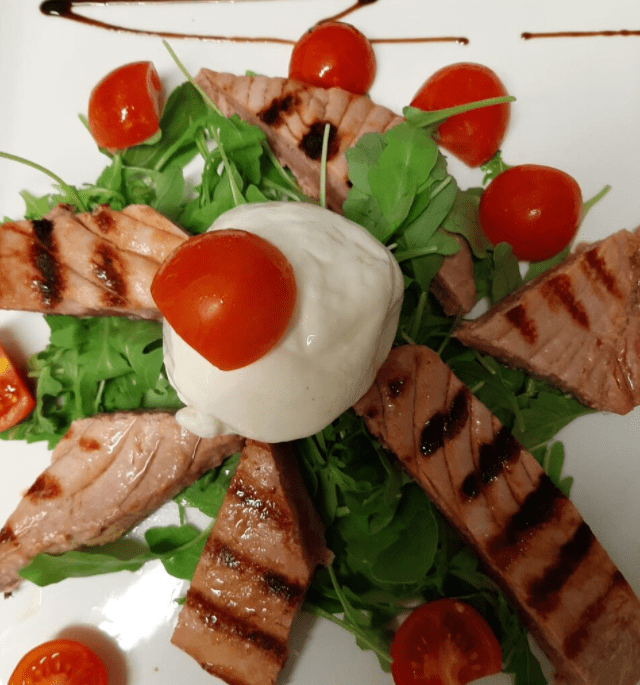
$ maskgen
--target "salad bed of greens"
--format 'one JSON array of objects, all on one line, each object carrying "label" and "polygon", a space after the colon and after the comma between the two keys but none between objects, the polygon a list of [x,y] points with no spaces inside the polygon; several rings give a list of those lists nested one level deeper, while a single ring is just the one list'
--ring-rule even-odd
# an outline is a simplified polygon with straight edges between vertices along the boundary
[{"label": "salad bed of greens", "polygon": [[[327,542],[336,557],[332,568],[318,570],[304,608],[350,629],[361,647],[375,649],[382,667],[389,670],[390,620],[418,602],[454,595],[474,605],[488,620],[502,644],[506,672],[514,673],[517,685],[547,682],[528,645],[526,632],[497,586],[483,573],[475,556],[441,517],[421,489],[396,467],[351,410],[317,434],[295,443],[305,481],[326,527]],[[396,342],[425,344],[436,350],[479,399],[489,407],[539,461],[563,492],[568,493],[572,480],[562,476],[563,448],[552,437],[575,417],[590,412],[572,398],[462,346],[450,336],[457,320],[444,316],[428,288],[444,257],[459,248],[448,232],[464,235],[473,249],[478,296],[495,302],[522,283],[518,263],[506,243],[493,248],[482,236],[476,221],[481,188],[461,191],[447,171],[446,162],[430,135],[438,119],[407,109],[407,122],[383,134],[366,134],[348,154],[351,187],[343,212],[393,249],[405,276],[405,298]],[[239,203],[275,200],[307,201],[290,175],[276,161],[261,130],[212,110],[189,82],[171,92],[162,115],[160,140],[113,155],[95,184],[74,188],[60,182],[48,196],[36,197],[24,192],[27,219],[41,218],[58,202],[70,203],[79,211],[89,211],[103,202],[118,210],[132,203],[148,204],[193,234],[205,231],[217,216]],[[161,324],[114,318],[46,317],[51,332],[49,345],[30,359],[30,373],[37,382],[37,406],[30,418],[0,436],[4,439],[45,440],[53,448],[74,419],[107,411],[181,407],[181,403],[164,375]],[[180,525],[149,529],[145,544],[123,540],[98,548],[67,553],[56,557],[40,554],[20,574],[41,586],[70,577],[139,569],[147,560],[160,559],[170,574],[190,579],[211,526],[202,531],[186,521],[184,507],[196,507],[214,518],[238,459],[236,455],[176,497],[181,514]],[[203,163],[199,184],[191,191],[184,170],[196,157]],[[489,176],[503,168],[499,155],[485,168]],[[550,265],[534,265],[525,279]]]}]

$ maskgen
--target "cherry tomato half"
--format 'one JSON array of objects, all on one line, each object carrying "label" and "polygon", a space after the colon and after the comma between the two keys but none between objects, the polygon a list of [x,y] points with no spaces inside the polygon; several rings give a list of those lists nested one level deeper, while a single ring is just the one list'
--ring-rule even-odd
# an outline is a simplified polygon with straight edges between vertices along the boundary
[{"label": "cherry tomato half", "polygon": [[152,283],[151,294],[164,317],[180,337],[216,367],[228,371],[248,365],[266,354],[284,334],[292,315],[296,299],[296,284],[292,266],[278,248],[257,235],[242,230],[220,230],[193,237],[177,249],[159,269]]},{"label": "cherry tomato half", "polygon": [[37,646],[26,654],[20,661],[8,681],[8,685],[107,685],[108,677],[106,669],[103,663],[93,651],[83,644],[71,640],[61,639],[56,639]]},{"label": "cherry tomato half", "polygon": [[18,373],[5,350],[0,345],[0,432],[20,423],[32,411],[35,405],[35,401],[32,394]]},{"label": "cherry tomato half", "polygon": [[423,604],[413,611],[398,629],[391,646],[392,665],[391,670],[396,685],[463,685],[479,678],[500,672],[502,668],[502,657],[500,645],[484,618],[472,607],[456,599],[447,598]]},{"label": "cherry tomato half", "polygon": [[292,51],[289,68],[289,77],[311,85],[325,88],[338,87],[356,94],[364,94],[368,92],[375,78],[376,68],[375,54],[369,40],[353,26],[341,22],[329,21],[314,26],[298,40]]},{"label": "cherry tomato half", "polygon": [[517,258],[527,261],[538,261],[550,258],[570,244],[578,229],[583,215],[583,201],[579,185],[571,176],[555,168],[530,164],[511,167],[494,178],[481,197],[479,209],[479,219],[481,227],[486,236],[494,245],[503,241],[510,244]]},{"label": "cherry tomato half", "polygon": [[[508,126],[510,115],[510,103],[504,103],[459,114],[449,118],[437,128],[437,142],[442,147],[471,167],[477,167],[486,162],[495,155],[501,144]],[[434,111],[485,99],[507,95],[506,89],[496,74],[490,68],[474,63],[457,63],[445,67],[436,72],[425,82],[411,102],[411,106],[427,111]]]},{"label": "cherry tomato half", "polygon": [[90,131],[99,146],[112,151],[124,149],[142,143],[150,138],[158,132],[161,106],[162,85],[154,65],[149,61],[125,64],[111,72],[95,86],[90,96],[88,111],[88,122]]}]

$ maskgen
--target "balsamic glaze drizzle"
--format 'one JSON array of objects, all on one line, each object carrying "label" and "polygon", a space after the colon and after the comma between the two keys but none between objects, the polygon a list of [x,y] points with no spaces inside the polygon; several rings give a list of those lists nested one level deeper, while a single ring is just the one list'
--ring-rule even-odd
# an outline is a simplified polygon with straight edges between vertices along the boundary
[{"label": "balsamic glaze drizzle", "polygon": [[579,38],[602,37],[627,37],[640,36],[640,30],[601,30],[597,31],[570,31],[548,32],[523,32],[520,37],[525,40],[548,38]]},{"label": "balsamic glaze drizzle", "polygon": [[[294,45],[296,41],[277,37],[265,36],[254,37],[194,34],[137,29],[104,22],[97,19],[87,17],[74,11],[75,6],[88,5],[131,4],[131,0],[44,0],[40,6],[40,11],[45,15],[58,17],[99,28],[121,32],[173,39],[187,38],[220,42],[249,43],[269,43],[289,45]],[[370,43],[414,43],[453,42],[463,45],[470,43],[467,38],[459,36],[437,36],[433,37],[383,38],[370,38]],[[354,4],[336,15],[323,19],[319,23],[339,19],[377,1],[378,0],[358,0]],[[182,0],[141,0],[136,4],[169,3],[176,3]],[[204,3],[208,0],[198,0]]]}]

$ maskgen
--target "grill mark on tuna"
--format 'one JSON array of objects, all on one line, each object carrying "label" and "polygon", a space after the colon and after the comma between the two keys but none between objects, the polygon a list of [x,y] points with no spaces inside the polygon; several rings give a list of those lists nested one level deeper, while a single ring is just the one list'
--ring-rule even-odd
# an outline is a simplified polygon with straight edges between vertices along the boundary
[{"label": "grill mark on tuna", "polygon": [[567,581],[582,562],[589,552],[596,538],[587,524],[583,521],[576,530],[570,540],[563,544],[553,565],[547,568],[543,576],[532,583],[529,589],[529,604],[537,609],[539,613],[546,614],[555,610],[559,603],[560,597],[560,592]]},{"label": "grill mark on tuna", "polygon": [[25,494],[25,497],[29,498],[34,502],[41,500],[52,499],[59,497],[62,493],[62,488],[58,480],[45,472],[39,476],[33,484]]},{"label": "grill mark on tuna", "polygon": [[339,150],[339,138],[336,126],[329,122],[321,121],[317,121],[312,124],[308,132],[302,138],[299,147],[309,159],[316,161],[321,160],[324,134],[326,124],[329,124],[329,129],[327,157],[328,161],[334,158],[337,154]]},{"label": "grill mark on tuna", "polygon": [[99,441],[94,438],[89,438],[82,436],[78,442],[78,446],[82,449],[86,451],[96,451],[100,449],[101,445]]},{"label": "grill mark on tuna", "polygon": [[255,581],[267,594],[278,597],[291,607],[298,606],[302,601],[305,592],[305,588],[269,568],[258,563],[234,549],[222,541],[210,538],[205,548],[205,552],[209,558],[228,568],[232,569],[240,575],[251,575]]},{"label": "grill mark on tuna", "polygon": [[523,304],[519,304],[505,312],[505,316],[510,323],[516,328],[524,339],[531,345],[535,344],[538,338],[538,332],[534,320],[528,317],[526,309]]},{"label": "grill mark on tuna", "polygon": [[42,219],[32,220],[31,223],[34,234],[39,243],[48,249],[52,249],[54,247],[53,236],[53,232],[54,226],[53,222],[43,217]]},{"label": "grill mark on tuna", "polygon": [[300,604],[304,595],[304,589],[295,583],[291,583],[283,576],[272,571],[266,571],[263,575],[263,581],[264,585],[271,595],[276,596],[282,599],[289,605],[293,607]]},{"label": "grill mark on tuna", "polygon": [[458,435],[468,421],[469,413],[469,390],[463,386],[456,394],[448,409],[444,410],[433,415],[426,423],[421,434],[420,451],[423,456],[430,456],[444,446],[445,442],[452,440]]},{"label": "grill mark on tuna", "polygon": [[292,111],[297,106],[297,99],[293,94],[289,94],[281,98],[274,98],[268,106],[259,112],[257,116],[264,124],[277,128],[284,123],[283,115]]},{"label": "grill mark on tuna", "polygon": [[402,377],[393,380],[388,383],[387,386],[390,398],[395,399],[399,398],[403,392],[408,379],[406,377]]},{"label": "grill mark on tuna", "polygon": [[463,497],[470,499],[477,497],[486,485],[496,480],[504,468],[517,459],[521,451],[521,446],[509,431],[503,426],[494,436],[493,441],[479,446],[479,461],[478,468],[467,476],[462,483],[461,490]]},{"label": "grill mark on tuna", "polygon": [[104,294],[103,298],[106,304],[110,306],[124,306],[126,302],[127,283],[122,274],[124,267],[115,250],[105,243],[101,243],[96,247],[92,264],[95,276],[108,291]]},{"label": "grill mark on tuna", "polygon": [[204,594],[192,587],[187,594],[185,606],[194,611],[204,626],[209,629],[231,635],[250,643],[279,665],[282,666],[286,660],[288,652],[287,644],[256,628],[248,622],[241,619],[231,614],[227,608],[214,605]]},{"label": "grill mark on tuna", "polygon": [[543,474],[538,483],[537,488],[528,494],[522,503],[519,510],[513,515],[502,533],[489,542],[489,549],[499,565],[508,566],[513,556],[523,553],[519,546],[525,536],[552,519],[555,516],[558,502],[566,498],[553,484],[548,475]]},{"label": "grill mark on tuna", "polygon": [[255,510],[261,519],[269,518],[274,520],[281,529],[285,530],[291,528],[293,524],[288,513],[271,501],[265,498],[264,495],[251,486],[245,483],[243,479],[238,478],[236,482],[232,484],[228,492],[239,500],[243,506],[249,509]]},{"label": "grill mark on tuna", "polygon": [[520,453],[520,446],[510,432],[503,425],[494,438],[494,442],[481,445],[480,452],[479,474],[483,484],[487,484],[496,479],[504,467],[515,460]]},{"label": "grill mark on tuna", "polygon": [[580,265],[583,271],[588,277],[601,283],[610,294],[618,299],[622,299],[623,296],[618,287],[615,276],[608,268],[597,247],[587,251],[584,255],[584,259],[580,261]]},{"label": "grill mark on tuna", "polygon": [[98,211],[94,213],[94,217],[97,225],[99,229],[102,233],[106,234],[113,230],[115,226],[115,222],[113,216],[107,211],[101,207]]},{"label": "grill mark on tuna", "polygon": [[54,225],[50,220],[45,218],[30,221],[35,239],[30,248],[30,256],[32,264],[39,273],[39,277],[34,278],[34,285],[40,294],[43,307],[48,308],[53,308],[61,301],[64,284],[59,262],[55,256],[57,248],[53,233]]},{"label": "grill mark on tuna", "polygon": [[563,307],[578,325],[588,330],[590,328],[590,324],[587,312],[583,305],[576,297],[573,287],[573,283],[570,277],[566,274],[560,274],[551,278],[541,286],[541,292],[552,311],[559,305]]},{"label": "grill mark on tuna", "polygon": [[577,628],[565,638],[563,645],[565,653],[568,659],[575,659],[589,641],[591,633],[592,624],[596,621],[607,608],[607,599],[610,593],[618,586],[626,585],[626,582],[621,572],[616,569],[616,572],[612,575],[610,584],[602,595],[585,610],[576,622]]},{"label": "grill mark on tuna", "polygon": [[15,542],[17,538],[11,526],[5,525],[0,531],[0,545],[8,542]]}]

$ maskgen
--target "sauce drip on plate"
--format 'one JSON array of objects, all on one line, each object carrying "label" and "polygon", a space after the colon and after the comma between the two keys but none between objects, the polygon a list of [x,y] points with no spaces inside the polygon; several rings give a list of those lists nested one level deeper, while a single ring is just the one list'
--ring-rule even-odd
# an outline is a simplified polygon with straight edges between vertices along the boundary
[{"label": "sauce drip on plate", "polygon": [[[294,45],[296,41],[272,36],[233,36],[196,34],[140,29],[116,25],[83,15],[73,11],[76,6],[89,5],[130,4],[131,0],[46,0],[40,4],[40,11],[49,16],[55,16],[100,28],[141,35],[151,35],[166,38],[186,38],[224,42],[247,43],[270,43],[290,45]],[[464,45],[469,43],[468,38],[456,36],[446,36],[424,37],[417,36],[401,38],[374,38],[369,41],[373,43],[418,43],[441,42],[454,42]],[[358,0],[344,11],[317,23],[339,19],[377,1],[378,0]],[[167,3],[171,2],[175,3],[183,0],[143,0],[139,4]]]}]

